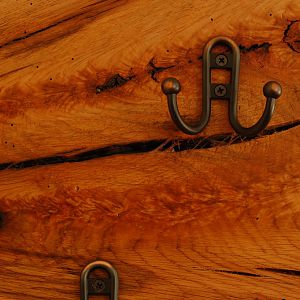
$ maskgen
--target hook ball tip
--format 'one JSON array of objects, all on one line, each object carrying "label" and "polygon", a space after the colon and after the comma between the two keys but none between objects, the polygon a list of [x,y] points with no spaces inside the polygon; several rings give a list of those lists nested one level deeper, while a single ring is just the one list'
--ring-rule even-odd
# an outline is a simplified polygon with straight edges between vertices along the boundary
[{"label": "hook ball tip", "polygon": [[276,99],[280,97],[282,92],[282,90],[281,86],[278,82],[274,81],[269,81],[264,85],[263,90],[264,96],[268,98],[272,98]]},{"label": "hook ball tip", "polygon": [[162,90],[166,95],[171,94],[178,94],[180,92],[181,88],[179,81],[175,78],[166,78],[162,83]]}]

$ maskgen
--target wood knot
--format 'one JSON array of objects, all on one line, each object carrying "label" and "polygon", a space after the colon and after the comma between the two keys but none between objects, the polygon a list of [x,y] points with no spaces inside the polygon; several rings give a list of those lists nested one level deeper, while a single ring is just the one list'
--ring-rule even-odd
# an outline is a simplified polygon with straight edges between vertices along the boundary
[{"label": "wood knot", "polygon": [[291,21],[287,27],[284,33],[284,37],[283,41],[295,52],[300,53],[300,21],[298,20],[294,20],[296,21]]}]

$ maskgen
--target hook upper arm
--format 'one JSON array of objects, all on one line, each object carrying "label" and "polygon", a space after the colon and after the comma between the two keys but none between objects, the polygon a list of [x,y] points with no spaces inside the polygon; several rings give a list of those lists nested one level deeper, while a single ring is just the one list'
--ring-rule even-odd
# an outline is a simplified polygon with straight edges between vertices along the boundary
[{"label": "hook upper arm", "polygon": [[187,134],[194,135],[200,133],[208,123],[210,115],[210,102],[205,97],[201,100],[203,101],[202,108],[202,114],[200,120],[196,126],[192,126],[185,123],[180,114],[178,109],[177,100],[177,94],[180,92],[181,88],[179,81],[175,78],[166,78],[162,83],[162,90],[167,96],[168,106],[171,117],[173,121],[180,130]]}]

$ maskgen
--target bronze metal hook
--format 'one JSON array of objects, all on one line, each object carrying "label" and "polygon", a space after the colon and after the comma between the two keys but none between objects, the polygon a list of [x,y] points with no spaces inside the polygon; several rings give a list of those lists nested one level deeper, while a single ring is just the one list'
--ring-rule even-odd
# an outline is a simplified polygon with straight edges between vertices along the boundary
[{"label": "bronze metal hook", "polygon": [[[162,83],[162,90],[167,96],[169,111],[172,119],[178,128],[185,133],[192,135],[200,133],[205,127],[209,120],[211,112],[211,99],[224,99],[229,100],[229,118],[231,125],[236,132],[242,136],[248,137],[255,136],[267,126],[274,112],[276,99],[280,97],[282,90],[280,84],[275,81],[268,81],[263,88],[263,93],[266,98],[266,103],[264,111],[260,119],[252,126],[248,128],[242,126],[238,120],[237,113],[238,95],[240,56],[240,51],[238,46],[230,39],[226,37],[216,37],[208,42],[204,48],[203,57],[203,66],[202,71],[203,75],[202,86],[202,112],[200,120],[197,125],[193,126],[186,124],[179,112],[177,102],[177,95],[181,89],[179,81],[175,78],[167,78]],[[231,80],[229,84],[211,84],[211,69],[227,69],[231,70]],[[212,53],[211,49],[218,44],[222,44],[227,46],[231,49],[231,53]]]}]

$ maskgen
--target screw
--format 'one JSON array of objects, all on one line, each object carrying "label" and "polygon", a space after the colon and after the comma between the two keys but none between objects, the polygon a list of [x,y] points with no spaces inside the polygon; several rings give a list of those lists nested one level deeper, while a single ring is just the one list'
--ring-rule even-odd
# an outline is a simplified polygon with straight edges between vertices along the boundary
[{"label": "screw", "polygon": [[92,284],[93,289],[98,293],[104,292],[103,291],[105,288],[105,282],[104,284],[103,280],[99,279],[96,279]]},{"label": "screw", "polygon": [[227,90],[225,86],[220,84],[221,85],[217,85],[214,90],[216,96],[221,97],[225,96],[227,91]]},{"label": "screw", "polygon": [[217,55],[216,58],[216,63],[217,65],[222,67],[227,65],[228,61],[227,57],[223,54],[219,54],[221,55]]}]

